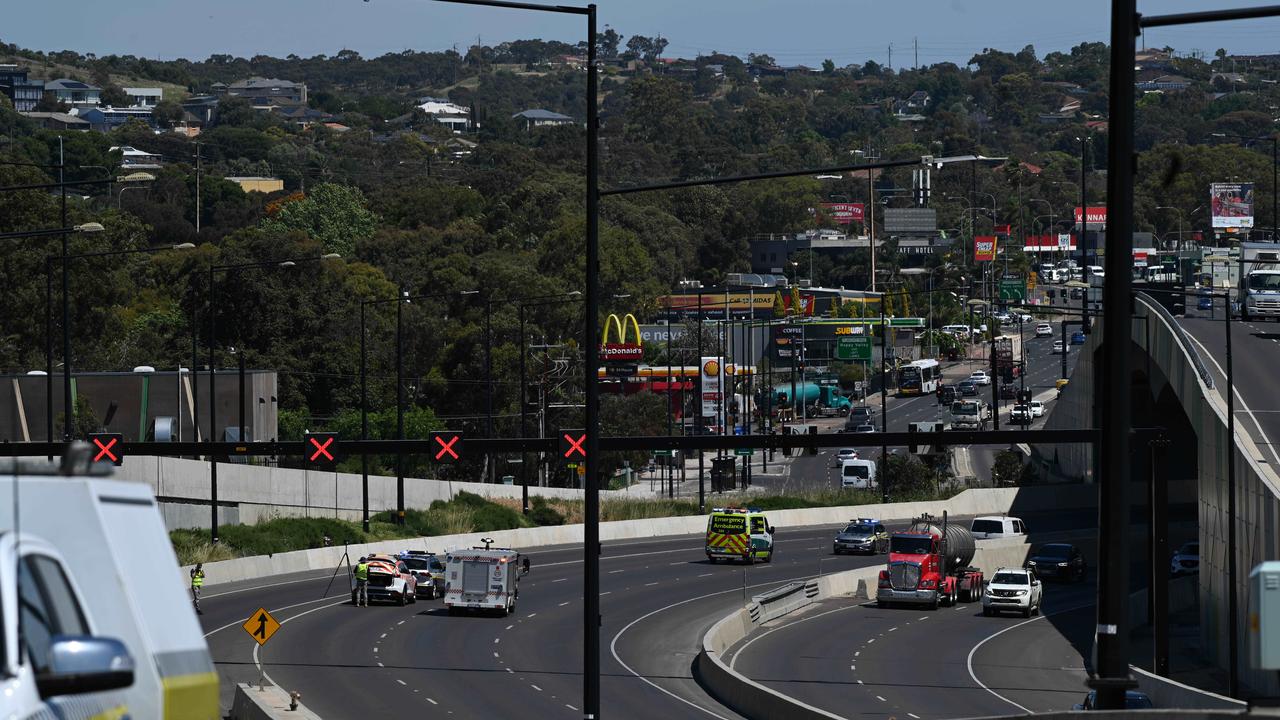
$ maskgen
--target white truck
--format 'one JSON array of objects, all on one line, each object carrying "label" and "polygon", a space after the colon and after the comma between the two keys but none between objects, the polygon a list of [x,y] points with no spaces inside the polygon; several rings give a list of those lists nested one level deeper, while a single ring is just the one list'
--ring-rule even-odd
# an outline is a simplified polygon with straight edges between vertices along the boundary
[{"label": "white truck", "polygon": [[187,590],[190,581],[180,570],[152,492],[145,484],[106,479],[111,467],[103,462],[90,467],[88,445],[75,444],[61,464],[27,460],[0,459],[0,624],[0,718],[64,718],[109,717],[219,719],[218,678]]},{"label": "white truck", "polygon": [[520,576],[528,572],[529,566],[528,558],[513,550],[490,548],[491,540],[483,539],[486,545],[482,548],[452,550],[447,554],[445,562],[446,591],[444,597],[444,604],[451,615],[467,610],[488,610],[495,611],[504,616],[514,610],[518,596],[518,584]]},{"label": "white truck", "polygon": [[877,487],[877,470],[875,461],[857,458],[850,458],[842,461],[841,470],[841,489],[873,489]]},{"label": "white truck", "polygon": [[978,399],[963,399],[952,402],[950,410],[950,430],[985,430],[986,424],[990,416],[989,406],[983,401]]},{"label": "white truck", "polygon": [[1240,259],[1242,267],[1240,282],[1237,298],[1240,304],[1240,318],[1246,322],[1256,319],[1280,319],[1280,246],[1273,243],[1261,243],[1241,242],[1240,247]]}]

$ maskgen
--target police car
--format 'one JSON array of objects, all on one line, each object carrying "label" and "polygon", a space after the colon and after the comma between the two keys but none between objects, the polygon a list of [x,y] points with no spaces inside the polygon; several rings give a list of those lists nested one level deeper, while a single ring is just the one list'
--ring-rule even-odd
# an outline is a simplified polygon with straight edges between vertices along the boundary
[{"label": "police car", "polygon": [[445,565],[443,559],[433,553],[423,550],[404,550],[397,556],[404,564],[416,581],[416,596],[434,599],[443,597],[445,590]]},{"label": "police car", "polygon": [[875,554],[888,552],[889,534],[881,521],[871,518],[859,518],[850,521],[847,526],[836,534],[833,543],[833,554],[841,554],[845,552]]}]

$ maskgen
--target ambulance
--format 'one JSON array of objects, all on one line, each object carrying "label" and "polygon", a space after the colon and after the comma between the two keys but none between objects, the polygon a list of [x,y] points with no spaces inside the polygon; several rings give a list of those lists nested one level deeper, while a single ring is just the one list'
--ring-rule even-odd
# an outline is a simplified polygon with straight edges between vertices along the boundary
[{"label": "ambulance", "polygon": [[443,602],[452,616],[468,610],[484,610],[495,611],[504,616],[515,610],[518,593],[518,579],[529,571],[528,558],[511,549],[498,549],[490,547],[492,540],[482,539],[486,546],[451,551],[446,555],[445,566],[446,589]]},{"label": "ambulance", "polygon": [[705,543],[705,551],[709,562],[713,564],[720,559],[741,560],[750,564],[758,560],[771,562],[774,548],[774,528],[769,524],[765,515],[759,508],[725,507],[714,508],[708,519]]},{"label": "ambulance", "polygon": [[219,718],[218,679],[181,572],[153,494],[146,484],[109,480],[110,464],[90,462],[88,445],[76,443],[61,462],[0,458],[0,634],[0,718],[19,717],[96,718],[139,718],[213,720]]}]

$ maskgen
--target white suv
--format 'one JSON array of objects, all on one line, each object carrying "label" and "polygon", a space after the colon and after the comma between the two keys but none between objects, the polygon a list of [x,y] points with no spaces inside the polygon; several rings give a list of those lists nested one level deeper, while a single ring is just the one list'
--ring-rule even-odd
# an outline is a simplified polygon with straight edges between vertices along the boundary
[{"label": "white suv", "polygon": [[973,381],[976,385],[985,386],[989,386],[991,383],[991,378],[985,371],[979,370],[972,373],[971,374],[968,379]]},{"label": "white suv", "polygon": [[1024,617],[1029,617],[1040,612],[1043,594],[1042,583],[1031,570],[1023,568],[999,568],[992,578],[982,598],[983,612],[984,616],[991,616],[1007,610],[1021,612]]}]

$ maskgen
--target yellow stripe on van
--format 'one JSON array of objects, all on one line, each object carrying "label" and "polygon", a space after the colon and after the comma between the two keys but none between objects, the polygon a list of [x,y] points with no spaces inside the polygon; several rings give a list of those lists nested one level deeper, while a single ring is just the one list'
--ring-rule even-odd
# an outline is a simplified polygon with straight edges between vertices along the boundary
[{"label": "yellow stripe on van", "polygon": [[127,706],[122,705],[111,709],[89,716],[90,720],[122,720],[129,717],[129,711]]},{"label": "yellow stripe on van", "polygon": [[165,677],[162,681],[164,697],[164,720],[218,720],[219,714],[218,675],[214,672]]}]

